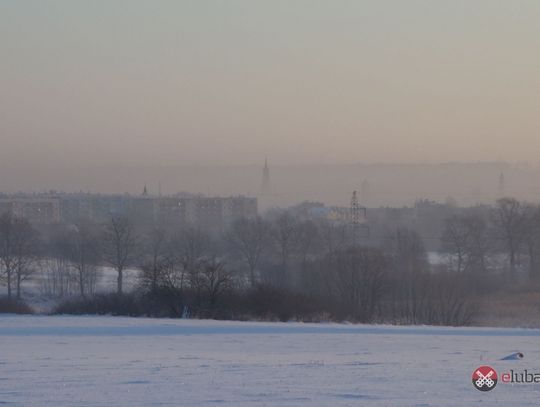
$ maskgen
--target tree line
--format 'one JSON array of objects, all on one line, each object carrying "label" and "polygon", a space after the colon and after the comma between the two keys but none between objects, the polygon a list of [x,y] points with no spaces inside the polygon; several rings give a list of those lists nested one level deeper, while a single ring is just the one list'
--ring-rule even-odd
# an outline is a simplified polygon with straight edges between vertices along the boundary
[{"label": "tree line", "polygon": [[[25,220],[7,213],[0,216],[0,272],[9,297],[21,298],[23,284],[31,278],[40,279],[42,289],[52,295],[66,299],[57,308],[58,312],[86,312],[178,317],[183,316],[246,319],[350,320],[363,322],[418,323],[453,325],[470,324],[474,318],[477,298],[524,279],[536,282],[540,276],[540,208],[511,198],[503,198],[490,208],[465,208],[446,218],[440,234],[440,255],[445,261],[429,262],[423,239],[414,229],[400,227],[388,230],[378,239],[358,239],[357,226],[302,218],[284,210],[271,212],[264,217],[240,219],[219,233],[208,233],[197,228],[163,225],[141,229],[128,217],[114,216],[104,225],[82,220],[76,224],[59,224],[39,231]],[[115,270],[115,294],[97,294],[96,288],[103,266]],[[125,272],[137,270],[136,286],[125,289]]]}]

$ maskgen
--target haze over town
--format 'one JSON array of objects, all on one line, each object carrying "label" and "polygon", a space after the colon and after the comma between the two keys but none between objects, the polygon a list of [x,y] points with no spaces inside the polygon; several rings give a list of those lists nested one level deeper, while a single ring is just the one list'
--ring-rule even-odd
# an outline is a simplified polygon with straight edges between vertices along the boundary
[{"label": "haze over town", "polygon": [[498,404],[532,406],[537,404],[537,372],[540,329],[540,57],[540,2],[536,0],[114,0],[2,0],[0,12],[0,404],[73,406],[74,400],[87,406],[162,405],[211,406],[218,404],[254,406],[441,406]]},{"label": "haze over town", "polygon": [[[535,1],[455,1],[451,2],[407,1],[342,1],[337,4],[321,0],[255,2],[239,1],[164,1],[159,5],[139,0],[77,2],[61,1],[2,2],[0,17],[0,50],[2,54],[0,108],[0,166],[4,175],[0,189],[38,189],[43,171],[51,179],[62,171],[75,172],[85,183],[85,173],[109,167],[113,180],[116,169],[138,167],[137,178],[128,180],[131,192],[143,182],[157,184],[158,180],[144,175],[144,168],[180,166],[261,166],[266,155],[273,167],[360,163],[529,162],[535,168],[540,147],[538,112],[540,55],[536,51],[539,33],[540,4]],[[96,192],[118,188],[97,172],[94,180],[78,187],[68,178],[45,184],[55,189],[92,189]],[[179,179],[166,184],[168,189],[182,189],[185,178],[179,169]],[[245,193],[254,186],[242,186]]]}]

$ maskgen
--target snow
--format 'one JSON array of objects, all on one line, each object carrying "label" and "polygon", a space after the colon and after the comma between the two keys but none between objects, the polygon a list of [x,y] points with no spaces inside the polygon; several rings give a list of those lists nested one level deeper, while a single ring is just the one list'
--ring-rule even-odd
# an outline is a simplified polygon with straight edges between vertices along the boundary
[{"label": "snow", "polygon": [[[19,406],[230,406],[412,406],[501,405],[537,406],[540,384],[499,384],[491,392],[480,392],[471,385],[471,374],[478,366],[488,364],[499,372],[524,369],[540,372],[539,330],[495,328],[450,328],[377,326],[337,324],[265,323],[105,317],[31,316],[0,315],[0,405]],[[524,352],[523,360],[501,361],[502,357],[517,351]]]}]

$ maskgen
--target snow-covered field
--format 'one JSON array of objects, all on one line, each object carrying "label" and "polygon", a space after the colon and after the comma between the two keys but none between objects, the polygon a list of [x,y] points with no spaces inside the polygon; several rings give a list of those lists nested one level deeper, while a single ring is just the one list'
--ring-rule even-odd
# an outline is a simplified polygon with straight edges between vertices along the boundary
[{"label": "snow-covered field", "polygon": [[[540,372],[540,330],[473,328],[394,327],[335,324],[263,323],[142,319],[109,317],[19,316],[0,315],[0,405],[19,406],[277,406],[467,406],[475,405],[539,406],[540,384],[513,385],[500,383],[491,392],[480,392],[471,385],[471,374],[478,365],[489,364],[499,372],[524,369]],[[517,361],[502,361],[498,359],[516,350],[522,351],[526,357]]]}]

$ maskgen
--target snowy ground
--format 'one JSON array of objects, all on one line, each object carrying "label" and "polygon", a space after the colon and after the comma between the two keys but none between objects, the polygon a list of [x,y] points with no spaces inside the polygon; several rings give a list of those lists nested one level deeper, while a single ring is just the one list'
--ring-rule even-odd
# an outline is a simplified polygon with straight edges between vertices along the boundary
[{"label": "snowy ground", "polygon": [[[257,323],[119,318],[114,317],[12,316],[0,315],[0,405],[19,406],[209,406],[467,406],[475,405],[536,406],[540,395],[540,384],[513,385],[500,383],[491,392],[480,392],[471,385],[471,372],[480,365],[489,364],[500,372],[525,368],[540,372],[540,330],[473,328],[449,328],[366,326],[337,324]],[[523,351],[525,358],[518,361],[502,361],[498,359],[516,350]]]}]

